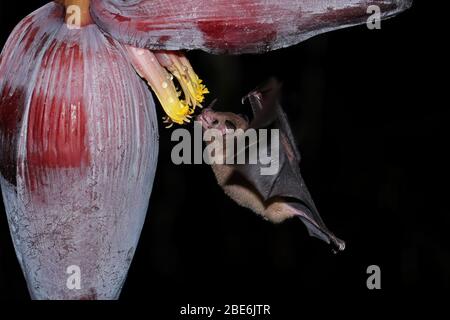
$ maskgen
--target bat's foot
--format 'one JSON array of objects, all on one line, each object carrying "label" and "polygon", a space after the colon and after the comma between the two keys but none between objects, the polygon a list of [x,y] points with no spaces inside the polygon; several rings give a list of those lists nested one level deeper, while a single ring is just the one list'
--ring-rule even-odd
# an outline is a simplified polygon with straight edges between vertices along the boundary
[{"label": "bat's foot", "polygon": [[334,248],[333,249],[333,253],[337,254],[338,252],[343,251],[345,250],[346,246],[345,242],[342,240],[338,238],[333,235],[330,238],[331,244],[332,244]]}]

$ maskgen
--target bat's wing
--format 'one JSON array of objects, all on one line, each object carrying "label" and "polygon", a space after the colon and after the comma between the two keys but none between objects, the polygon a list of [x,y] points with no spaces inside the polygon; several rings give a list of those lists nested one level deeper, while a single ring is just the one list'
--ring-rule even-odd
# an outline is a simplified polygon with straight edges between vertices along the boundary
[{"label": "bat's wing", "polygon": [[247,99],[249,101],[253,112],[253,118],[249,125],[249,128],[265,128],[269,126],[277,120],[278,116],[279,100],[281,88],[281,83],[274,78],[270,78],[264,85],[259,87],[252,91],[243,98],[242,99],[243,105]]},{"label": "bat's wing", "polygon": [[[281,198],[289,206],[289,210],[303,221],[307,228],[310,235],[314,236],[334,245],[339,251],[344,249],[344,242],[335,237],[328,229],[321,218],[302,177],[299,166],[300,160],[300,154],[298,150],[286,116],[282,109],[278,100],[281,85],[275,80],[271,79],[267,85],[253,91],[245,97],[250,101],[254,113],[254,117],[249,127],[256,129],[265,128],[279,130],[279,139],[269,139],[266,145],[258,145],[258,154],[270,155],[272,163],[268,166],[259,162],[255,164],[236,164],[235,168],[242,176],[250,182],[266,202]],[[262,169],[270,166],[279,169],[272,174],[262,175]],[[249,144],[244,144],[244,148],[237,152],[250,152]],[[278,150],[278,157],[271,156],[272,150]],[[270,130],[268,136],[270,137]]]},{"label": "bat's wing", "polygon": [[[271,157],[273,161],[278,161],[278,163],[271,163],[279,170],[273,174],[267,175],[261,175],[261,169],[267,166],[260,163],[254,164],[247,163],[236,165],[236,169],[255,186],[257,190],[265,200],[275,197],[285,197],[303,199],[306,195],[310,198],[304,185],[299,168],[300,158],[300,154],[296,146],[287,118],[280,105],[279,100],[281,86],[279,82],[272,78],[263,86],[259,87],[248,94],[242,101],[249,100],[254,114],[253,118],[248,127],[254,129],[278,129],[279,139],[272,141],[270,131],[268,133],[267,145],[259,144],[257,159],[262,154],[267,155],[271,155],[271,150],[278,151],[279,157]],[[237,149],[236,159],[241,152],[249,153],[250,146],[247,140],[241,149]]]},{"label": "bat's wing", "polygon": [[257,88],[245,96],[242,100],[243,104],[247,99],[250,103],[254,116],[253,120],[250,122],[249,127],[254,129],[265,128],[275,125],[280,131],[284,133],[287,150],[288,154],[292,160],[296,159],[300,162],[301,157],[296,145],[295,140],[286,116],[281,107],[279,99],[281,95],[281,83],[274,78],[270,78],[264,85]]}]

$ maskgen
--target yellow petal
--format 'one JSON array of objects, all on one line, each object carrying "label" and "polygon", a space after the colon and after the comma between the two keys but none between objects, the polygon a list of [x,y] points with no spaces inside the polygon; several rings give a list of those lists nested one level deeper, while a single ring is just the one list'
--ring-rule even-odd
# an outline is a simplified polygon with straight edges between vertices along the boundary
[{"label": "yellow petal", "polygon": [[192,113],[188,102],[179,99],[179,94],[173,82],[173,77],[159,62],[154,53],[146,49],[143,49],[127,46],[127,50],[133,65],[139,75],[148,81],[148,83],[155,93],[170,121],[175,123],[182,124],[186,122],[190,122],[187,116]]},{"label": "yellow petal", "polygon": [[181,52],[169,51],[159,51],[154,53],[163,67],[166,68],[176,77],[182,88],[186,103],[194,109],[197,107],[201,107],[201,104],[204,100],[204,95],[209,92],[205,85],[202,84],[202,81],[194,71],[189,61]]}]

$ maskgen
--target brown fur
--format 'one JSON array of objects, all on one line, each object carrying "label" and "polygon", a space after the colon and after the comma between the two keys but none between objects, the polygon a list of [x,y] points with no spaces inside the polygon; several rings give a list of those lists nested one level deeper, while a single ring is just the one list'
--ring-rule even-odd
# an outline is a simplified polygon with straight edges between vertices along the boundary
[{"label": "brown fur", "polygon": [[[249,209],[260,215],[265,219],[275,223],[279,223],[295,215],[293,210],[288,206],[284,204],[282,199],[277,199],[273,200],[269,203],[265,203],[259,193],[246,181],[241,177],[235,177],[236,173],[232,166],[224,164],[223,165],[213,164],[212,168],[218,183],[229,197],[241,206]],[[199,118],[202,124],[205,129],[214,128],[220,130],[225,136],[228,127],[226,121],[232,122],[236,129],[247,129],[248,125],[247,121],[242,117],[233,113],[224,113],[211,111],[207,109]],[[223,157],[225,157],[225,150],[221,150]]]},{"label": "brown fur", "polygon": [[230,182],[231,178],[234,173],[234,171],[232,167],[228,165],[213,165],[212,168],[218,183],[222,188],[226,194],[238,204],[243,207],[247,208],[260,215],[265,219],[275,223],[280,223],[294,216],[295,212],[280,199],[275,200],[270,203],[264,203],[261,197],[251,186],[244,183],[238,183]]}]

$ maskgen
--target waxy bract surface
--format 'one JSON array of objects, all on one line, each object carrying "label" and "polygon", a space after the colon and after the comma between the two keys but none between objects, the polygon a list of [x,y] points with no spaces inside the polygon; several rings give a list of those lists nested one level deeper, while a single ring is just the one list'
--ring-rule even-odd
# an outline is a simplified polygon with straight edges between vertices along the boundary
[{"label": "waxy bract surface", "polygon": [[92,0],[91,11],[93,18],[99,26],[119,41],[138,47],[172,50],[189,49],[200,49],[215,53],[258,53],[294,45],[318,34],[367,22],[372,13],[368,13],[368,6],[377,5],[380,9],[382,18],[390,17],[410,7],[412,0],[236,0],[128,0]]},{"label": "waxy bract surface", "polygon": [[[33,298],[42,299],[114,299],[118,297],[132,259],[146,214],[156,167],[158,147],[157,125],[154,104],[149,90],[133,69],[121,44],[101,32],[95,24],[78,29],[69,29],[64,22],[64,6],[50,3],[24,19],[13,32],[3,50],[0,59],[0,178],[4,201],[16,252]],[[79,266],[81,273],[81,289],[70,290],[66,283],[70,276],[66,271],[71,266]]]}]

